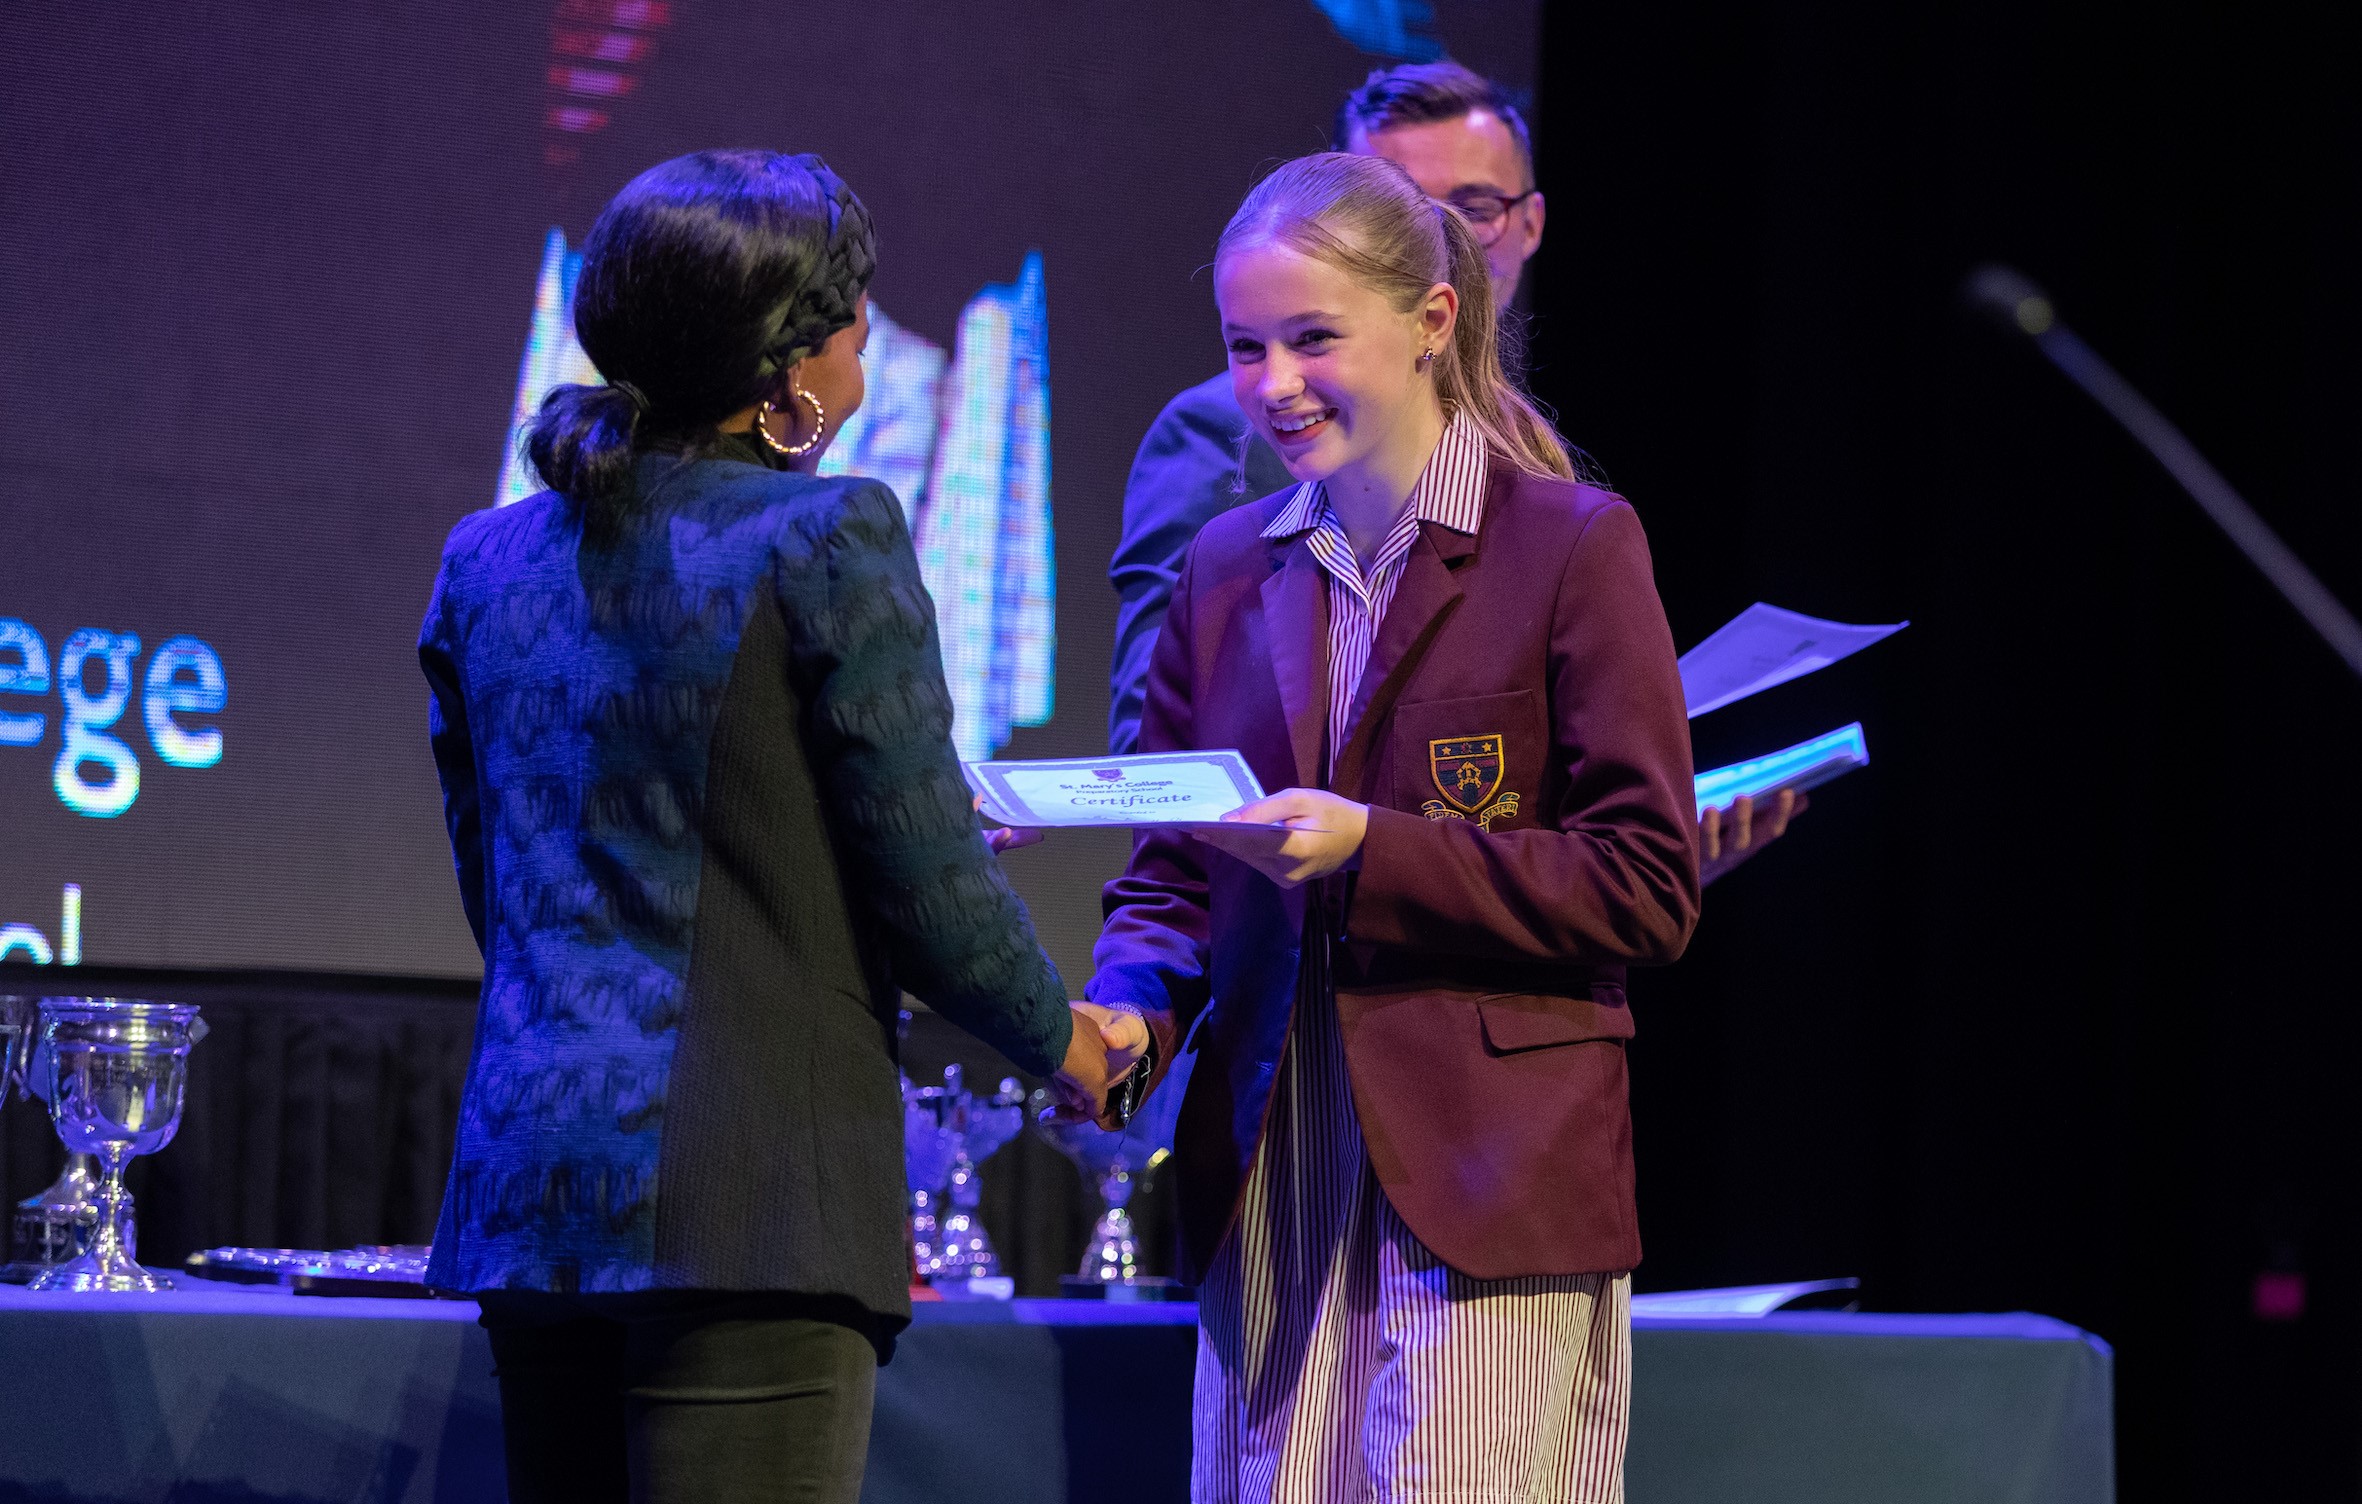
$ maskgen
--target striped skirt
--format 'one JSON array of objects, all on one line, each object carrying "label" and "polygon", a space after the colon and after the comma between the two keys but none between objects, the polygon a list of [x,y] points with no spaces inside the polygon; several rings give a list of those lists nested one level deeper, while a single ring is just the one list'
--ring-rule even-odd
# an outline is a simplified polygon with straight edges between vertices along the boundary
[{"label": "striped skirt", "polygon": [[1629,1402],[1629,1274],[1474,1280],[1446,1267],[1399,1220],[1371,1170],[1353,1105],[1324,953],[1310,945],[1292,1032],[1240,1217],[1203,1285],[1194,1403],[1192,1504],[1619,1504]]}]

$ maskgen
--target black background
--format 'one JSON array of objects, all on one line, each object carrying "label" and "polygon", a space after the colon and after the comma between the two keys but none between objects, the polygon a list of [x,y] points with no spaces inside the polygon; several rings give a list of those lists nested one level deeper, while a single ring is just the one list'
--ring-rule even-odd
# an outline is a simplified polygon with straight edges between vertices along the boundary
[{"label": "black background", "polygon": [[[1874,766],[1824,792],[1788,840],[1714,890],[1689,957],[1636,988],[1635,1099],[1648,1288],[1856,1273],[1883,1309],[2036,1309],[2076,1321],[2115,1343],[2124,1499],[2355,1498],[2362,1476],[2358,1357],[2353,853],[2362,824],[2344,780],[2362,725],[2359,685],[2137,448],[2030,348],[1963,317],[1954,290],[1978,261],[2013,261],[2051,289],[2065,318],[2170,414],[2349,602],[2362,601],[2351,450],[2361,408],[2357,121],[2347,48],[2293,7],[1953,4],[1552,7],[1546,18],[1540,129],[1551,229],[1535,265],[1537,387],[1642,511],[1678,640],[1689,644],[1752,600],[1912,629],[1835,669],[1697,723],[1701,766],[1863,719]],[[2299,1321],[2259,1321],[2251,1291],[2263,1270],[2301,1273],[2309,1299]]]}]

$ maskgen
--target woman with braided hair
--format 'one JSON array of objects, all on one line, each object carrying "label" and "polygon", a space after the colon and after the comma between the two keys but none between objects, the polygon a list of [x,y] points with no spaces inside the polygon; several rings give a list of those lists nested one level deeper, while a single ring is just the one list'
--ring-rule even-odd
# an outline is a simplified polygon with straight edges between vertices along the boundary
[{"label": "woman with braided hair", "polygon": [[486,962],[479,1020],[429,1282],[479,1299],[498,1367],[512,1501],[857,1499],[877,1366],[909,1316],[896,1015],[904,988],[1052,1084],[1067,1115],[1093,1117],[1147,1044],[1138,1016],[1070,1002],[979,827],[957,765],[933,616],[898,499],[879,482],[812,474],[829,437],[858,404],[874,235],[861,201],[816,157],[738,150],[688,155],[642,173],[604,210],[585,244],[575,329],[608,384],[558,388],[531,431],[528,453],[550,491],[461,521],[450,537],[419,642],[461,898]]}]

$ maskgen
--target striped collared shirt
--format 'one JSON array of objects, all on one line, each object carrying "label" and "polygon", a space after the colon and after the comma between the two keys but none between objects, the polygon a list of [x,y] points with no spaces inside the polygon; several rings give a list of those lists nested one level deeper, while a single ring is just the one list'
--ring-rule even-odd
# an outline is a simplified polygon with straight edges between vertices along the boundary
[{"label": "striped collared shirt", "polygon": [[1309,547],[1327,575],[1329,696],[1328,735],[1329,758],[1344,746],[1351,729],[1352,708],[1377,635],[1423,521],[1474,536],[1482,520],[1488,460],[1482,435],[1463,414],[1452,418],[1396,523],[1365,571],[1330,503],[1324,482],[1303,482],[1263,533],[1270,539],[1310,532]]}]

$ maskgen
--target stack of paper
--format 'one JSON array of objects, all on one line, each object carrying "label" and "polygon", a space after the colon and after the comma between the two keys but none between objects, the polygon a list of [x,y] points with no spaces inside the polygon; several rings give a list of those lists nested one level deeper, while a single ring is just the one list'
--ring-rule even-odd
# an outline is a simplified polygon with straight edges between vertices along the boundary
[{"label": "stack of paper", "polygon": [[[1814,618],[1757,602],[1679,659],[1688,713],[1692,719],[1835,663],[1909,625],[1853,625]],[[1728,808],[1744,795],[1762,800],[1784,789],[1807,790],[1868,764],[1863,728],[1856,723],[1766,756],[1701,773],[1695,777],[1696,808],[1701,817],[1708,808]]]},{"label": "stack of paper", "polygon": [[1689,718],[1693,719],[1767,689],[1824,668],[1903,629],[1909,622],[1886,625],[1852,625],[1814,618],[1759,602],[1754,604],[1679,659]]}]

